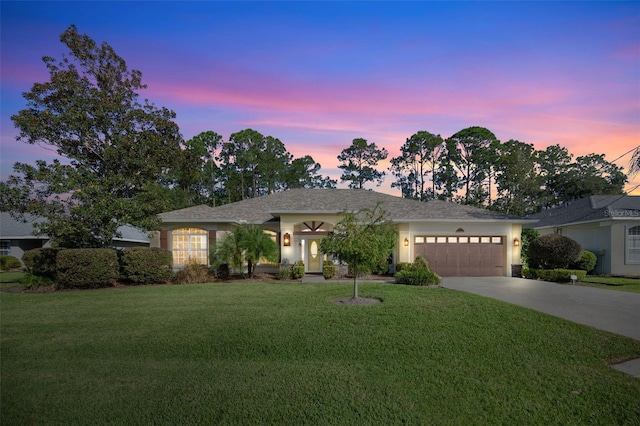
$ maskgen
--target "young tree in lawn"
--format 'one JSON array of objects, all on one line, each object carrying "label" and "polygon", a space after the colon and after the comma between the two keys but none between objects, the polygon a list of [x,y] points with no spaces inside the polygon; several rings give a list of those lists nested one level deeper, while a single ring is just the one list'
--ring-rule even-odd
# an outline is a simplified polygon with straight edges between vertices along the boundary
[{"label": "young tree in lawn", "polygon": [[358,298],[358,277],[371,271],[378,265],[386,263],[395,248],[397,237],[397,230],[395,225],[388,220],[385,211],[378,205],[373,209],[365,209],[358,212],[344,212],[341,218],[335,226],[333,233],[323,237],[320,247],[323,253],[332,255],[337,259],[346,263],[354,277],[354,298]]},{"label": "young tree in lawn", "polygon": [[349,188],[356,189],[363,189],[365,183],[376,181],[378,186],[382,183],[385,173],[375,169],[379,162],[387,158],[388,153],[385,148],[379,149],[375,143],[367,143],[367,140],[360,138],[353,140],[352,145],[342,150],[341,154],[337,158],[342,163],[338,167],[344,171],[341,177],[341,182],[349,182]]},{"label": "young tree in lawn", "polygon": [[160,177],[175,165],[181,154],[181,135],[175,122],[175,113],[165,108],[157,108],[146,100],[140,102],[138,91],[145,88],[140,71],[128,69],[124,60],[105,42],[100,45],[86,35],[78,34],[76,26],[71,26],[59,37],[70,51],[60,61],[44,56],[43,61],[49,72],[49,82],[35,84],[24,95],[28,106],[11,117],[19,132],[18,140],[31,144],[50,146],[61,158],[49,162],[38,160],[35,165],[16,163],[14,167],[15,174],[0,185],[3,208],[9,207],[15,215],[32,214],[46,219],[35,226],[37,233],[49,235],[57,245],[71,247],[108,246],[117,234],[118,226],[129,224],[150,232],[159,225],[156,216],[164,207],[162,200],[156,198]]}]

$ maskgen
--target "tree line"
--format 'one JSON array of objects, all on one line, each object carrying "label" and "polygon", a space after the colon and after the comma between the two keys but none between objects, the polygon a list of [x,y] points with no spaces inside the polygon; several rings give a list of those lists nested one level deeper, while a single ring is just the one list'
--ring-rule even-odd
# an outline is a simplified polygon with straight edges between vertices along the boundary
[{"label": "tree line", "polygon": [[[140,71],[128,69],[124,60],[105,42],[100,45],[72,25],[59,37],[69,50],[60,60],[44,56],[43,61],[49,72],[49,82],[34,84],[29,92],[23,94],[28,106],[11,117],[23,142],[51,147],[61,157],[50,162],[38,159],[35,164],[15,163],[13,175],[0,184],[0,208],[22,218],[28,213],[45,219],[35,225],[35,232],[48,235],[63,247],[96,247],[110,245],[121,225],[132,225],[145,231],[158,228],[157,213],[205,203],[214,206],[294,188],[336,188],[337,181],[321,174],[321,165],[308,155],[295,158],[279,139],[248,128],[231,134],[227,141],[214,131],[205,131],[186,141],[182,139],[173,111],[140,99],[139,92],[145,88]],[[426,131],[420,131],[408,138],[388,169],[403,197],[425,201],[438,198],[520,215],[593,194],[622,193],[626,178],[621,169],[597,154],[574,158],[566,149],[557,144],[539,152],[532,145],[513,140],[501,143],[489,129],[471,126],[446,139]],[[378,164],[389,157],[386,149],[358,137],[338,155],[341,180],[351,188],[363,188],[370,182],[380,185],[387,173]]]}]

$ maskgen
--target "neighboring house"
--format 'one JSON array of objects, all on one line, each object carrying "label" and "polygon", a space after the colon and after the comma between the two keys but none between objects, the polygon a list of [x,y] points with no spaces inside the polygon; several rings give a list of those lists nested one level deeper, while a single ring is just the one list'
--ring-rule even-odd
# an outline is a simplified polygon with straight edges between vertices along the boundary
[{"label": "neighboring house", "polygon": [[540,220],[533,226],[542,235],[556,233],[570,238],[576,241],[586,250],[594,252],[597,256],[596,273],[600,274],[640,276],[640,196],[612,195],[606,196],[594,196],[570,202],[558,207],[546,210],[527,217]]},{"label": "neighboring house", "polygon": [[[51,239],[47,236],[33,236],[34,224],[43,219],[31,217],[25,222],[13,218],[9,212],[0,212],[0,255],[10,255],[15,257],[21,259],[24,252],[36,248],[47,247],[51,247]],[[122,234],[122,238],[114,239],[112,246],[115,248],[123,248],[131,246],[148,246],[150,241],[149,236],[134,227],[128,226],[123,226],[118,229]]]},{"label": "neighboring house", "polygon": [[[280,258],[291,263],[300,260],[304,261],[307,273],[320,273],[324,262],[331,260],[319,250],[321,238],[332,231],[344,211],[356,211],[366,208],[374,208],[378,202],[398,228],[398,244],[393,254],[392,267],[399,262],[411,262],[419,253],[428,260],[432,269],[443,276],[511,276],[513,264],[520,264],[520,241],[522,224],[530,224],[536,221],[463,205],[441,201],[421,202],[365,190],[335,189],[295,189],[229,204],[214,208],[204,205],[159,214],[162,221],[161,231],[150,244],[172,250],[175,268],[193,262],[207,264],[210,247],[225,236],[235,226],[246,223],[261,225],[280,246]],[[262,266],[262,270],[274,270],[278,265]]]}]

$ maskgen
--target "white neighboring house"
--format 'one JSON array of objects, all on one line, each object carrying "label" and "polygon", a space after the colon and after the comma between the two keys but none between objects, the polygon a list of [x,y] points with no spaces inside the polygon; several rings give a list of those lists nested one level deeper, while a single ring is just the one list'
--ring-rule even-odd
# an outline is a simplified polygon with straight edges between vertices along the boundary
[{"label": "white neighboring house", "polygon": [[576,241],[586,250],[591,251],[597,255],[597,263],[595,273],[622,276],[640,276],[640,196],[616,195],[594,196],[570,202],[527,217],[540,220],[533,227],[542,235],[556,233],[570,238]]},{"label": "white neighboring house", "polygon": [[[324,262],[332,261],[319,250],[321,238],[331,232],[344,211],[356,211],[366,208],[373,209],[378,203],[398,229],[398,243],[391,260],[392,269],[399,262],[412,262],[419,253],[428,260],[431,268],[442,276],[512,276],[512,265],[520,265],[520,241],[522,224],[532,224],[535,220],[507,215],[483,209],[442,201],[421,202],[366,190],[338,189],[294,189],[215,207],[202,205],[160,214],[162,230],[150,245],[172,250],[175,268],[193,262],[208,264],[209,248],[236,226],[245,223],[259,225],[279,244],[281,260],[287,259],[291,263],[303,259],[307,273],[320,273]],[[260,267],[260,271],[275,271],[278,265],[264,265]]]},{"label": "white neighboring house", "polygon": [[[15,219],[11,216],[9,212],[0,212],[0,255],[10,255],[15,257],[21,259],[24,252],[36,248],[47,247],[51,247],[51,239],[47,236],[33,236],[33,224],[43,220],[32,216],[26,223]],[[136,228],[129,226],[123,226],[118,229],[122,234],[122,238],[114,239],[112,246],[115,248],[122,248],[134,246],[149,246],[150,239],[147,235]]]}]

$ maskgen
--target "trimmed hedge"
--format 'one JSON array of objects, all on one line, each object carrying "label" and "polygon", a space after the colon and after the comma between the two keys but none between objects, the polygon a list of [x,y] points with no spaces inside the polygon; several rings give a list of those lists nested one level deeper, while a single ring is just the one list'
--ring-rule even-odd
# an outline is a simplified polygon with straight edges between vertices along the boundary
[{"label": "trimmed hedge", "polygon": [[526,269],[526,275],[523,269],[523,277],[531,279],[536,279],[553,282],[571,282],[571,275],[577,275],[577,281],[583,281],[588,271],[583,270],[567,269],[555,268],[557,269]]},{"label": "trimmed hedge", "polygon": [[336,268],[333,262],[328,262],[330,263],[325,263],[323,266],[323,277],[326,279],[330,279],[334,277],[336,273]]},{"label": "trimmed hedge", "polygon": [[57,280],[56,284],[58,288],[96,288],[112,286],[116,283],[119,277],[119,269],[118,256],[115,249],[101,248],[87,248],[85,249],[66,249],[59,252],[57,256]]},{"label": "trimmed hedge", "polygon": [[37,248],[25,252],[22,257],[22,260],[28,272],[36,276],[40,276],[55,280],[57,276],[57,258],[58,254],[67,249],[59,248]]},{"label": "trimmed hedge", "polygon": [[0,257],[0,270],[5,271],[7,271],[13,269],[21,268],[22,264],[19,259],[13,256],[9,255],[3,255],[1,256]]},{"label": "trimmed hedge", "polygon": [[430,269],[427,261],[420,255],[418,255],[413,263],[403,268],[398,272],[395,275],[396,282],[402,284],[423,286],[434,285],[439,285],[441,282],[441,277]]},{"label": "trimmed hedge", "polygon": [[169,282],[173,278],[172,261],[172,254],[169,250],[153,247],[132,247],[124,249],[121,258],[122,275],[124,279],[133,284],[153,284]]},{"label": "trimmed hedge", "polygon": [[209,268],[205,265],[199,264],[192,264],[185,265],[183,269],[179,270],[175,275],[174,279],[174,283],[179,284],[185,284],[208,283],[214,281],[215,279]]},{"label": "trimmed hedge", "polygon": [[594,270],[597,262],[597,258],[596,254],[592,252],[587,250],[583,250],[581,256],[580,260],[571,265],[572,269],[584,270],[588,273]]},{"label": "trimmed hedge", "polygon": [[582,252],[582,248],[578,242],[567,237],[556,234],[549,234],[537,238],[531,242],[528,249],[527,258],[528,266],[537,269],[555,269],[560,268],[565,269],[569,267],[579,260]]}]

